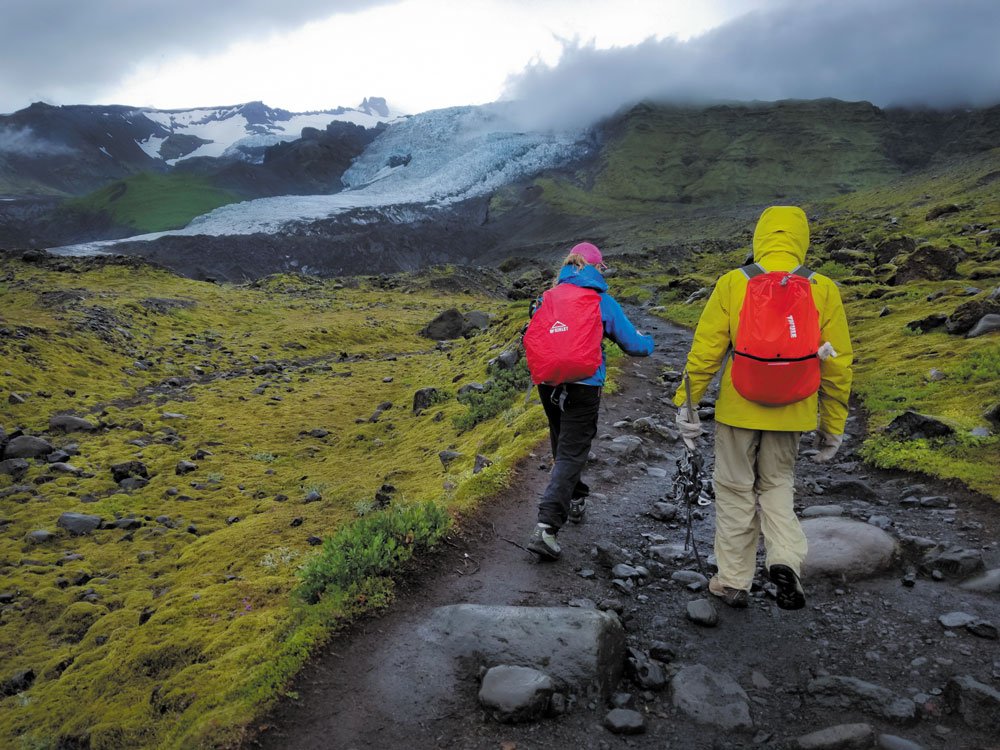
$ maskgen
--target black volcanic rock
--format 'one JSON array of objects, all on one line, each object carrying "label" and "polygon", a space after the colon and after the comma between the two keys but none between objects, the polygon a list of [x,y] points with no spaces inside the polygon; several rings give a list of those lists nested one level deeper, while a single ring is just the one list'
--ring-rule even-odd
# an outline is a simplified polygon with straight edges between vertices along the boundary
[{"label": "black volcanic rock", "polygon": [[930,245],[924,245],[908,255],[897,265],[897,271],[889,283],[898,286],[919,279],[938,281],[957,278],[957,264],[966,257],[964,251],[956,246],[941,248]]}]

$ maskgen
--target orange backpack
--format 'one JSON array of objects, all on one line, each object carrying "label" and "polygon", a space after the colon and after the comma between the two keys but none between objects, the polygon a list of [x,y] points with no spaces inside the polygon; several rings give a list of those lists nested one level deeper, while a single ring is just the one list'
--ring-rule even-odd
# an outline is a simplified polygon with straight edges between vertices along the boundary
[{"label": "orange backpack", "polygon": [[736,391],[748,400],[765,405],[778,406],[790,404],[807,398],[818,391],[820,384],[820,359],[816,356],[820,345],[819,315],[812,294],[812,271],[801,266],[791,271],[765,271],[758,263],[740,268],[748,280],[746,295],[741,309],[733,355],[731,378]]}]

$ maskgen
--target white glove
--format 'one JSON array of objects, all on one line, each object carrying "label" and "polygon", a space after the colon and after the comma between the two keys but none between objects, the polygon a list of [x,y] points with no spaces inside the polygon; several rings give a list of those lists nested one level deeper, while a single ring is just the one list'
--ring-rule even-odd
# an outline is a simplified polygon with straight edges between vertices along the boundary
[{"label": "white glove", "polygon": [[826,463],[833,459],[841,445],[844,438],[843,434],[834,434],[820,430],[816,434],[814,441],[814,448],[819,449],[812,459],[814,463]]},{"label": "white glove", "polygon": [[822,362],[829,358],[834,358],[838,356],[838,354],[830,343],[831,342],[826,342],[818,349],[817,356]]},{"label": "white glove", "polygon": [[688,407],[684,406],[679,408],[676,417],[676,421],[682,438],[686,446],[691,450],[695,450],[696,446],[695,441],[704,431],[701,425],[697,412],[689,413]]}]

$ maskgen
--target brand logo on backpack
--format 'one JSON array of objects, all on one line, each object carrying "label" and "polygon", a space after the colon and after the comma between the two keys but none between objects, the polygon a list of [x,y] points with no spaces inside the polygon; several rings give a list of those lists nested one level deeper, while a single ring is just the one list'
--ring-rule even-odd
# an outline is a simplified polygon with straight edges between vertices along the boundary
[{"label": "brand logo on backpack", "polygon": [[528,367],[533,383],[555,385],[582,381],[594,375],[604,361],[601,343],[604,333],[600,307],[601,294],[596,290],[563,283],[545,292],[541,304],[537,307],[524,335],[523,340]]},{"label": "brand logo on backpack", "polygon": [[734,387],[739,394],[748,400],[765,405],[777,406],[795,403],[816,393],[820,384],[820,361],[817,356],[820,340],[819,315],[812,296],[811,271],[800,267],[791,272],[781,271],[767,272],[756,264],[739,269],[748,277],[747,290],[741,310],[735,343],[731,376]]}]

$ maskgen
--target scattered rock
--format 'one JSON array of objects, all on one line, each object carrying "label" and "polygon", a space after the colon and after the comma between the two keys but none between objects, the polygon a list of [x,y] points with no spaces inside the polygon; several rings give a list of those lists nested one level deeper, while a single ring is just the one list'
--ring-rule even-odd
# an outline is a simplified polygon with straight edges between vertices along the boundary
[{"label": "scattered rock", "polygon": [[473,468],[473,474],[477,474],[489,467],[493,465],[493,462],[487,457],[477,453]]},{"label": "scattered rock", "polygon": [[445,450],[438,453],[438,455],[443,467],[447,470],[450,464],[456,460],[462,457],[462,454],[453,450]]},{"label": "scattered rock", "polygon": [[795,746],[798,750],[866,750],[871,747],[874,740],[874,732],[871,726],[865,723],[856,723],[833,726],[797,738]]},{"label": "scattered rock", "polygon": [[840,676],[822,676],[809,682],[807,690],[822,705],[843,709],[852,708],[877,715],[890,721],[905,723],[910,723],[916,719],[916,705],[911,699],[898,697],[887,689],[852,677]]},{"label": "scattered rock", "polygon": [[90,432],[96,430],[97,426],[85,419],[73,415],[65,414],[50,416],[49,423],[49,429],[55,431],[61,431],[66,433],[83,431],[84,432]]},{"label": "scattered rock", "polygon": [[1000,330],[1000,314],[992,313],[983,316],[966,335],[967,338],[972,338],[995,332]]},{"label": "scattered rock", "polygon": [[696,624],[707,627],[714,627],[718,622],[718,613],[712,602],[706,599],[699,599],[688,602],[687,607],[687,618]]},{"label": "scattered rock", "polygon": [[180,475],[185,475],[197,470],[199,466],[195,463],[187,460],[183,460],[178,462],[175,468],[175,474]]},{"label": "scattered rock", "polygon": [[479,701],[499,722],[514,723],[534,720],[544,715],[548,708],[550,699],[555,691],[555,683],[550,676],[533,668],[507,665],[500,665],[489,669],[483,679],[479,694]]},{"label": "scattered rock", "polygon": [[950,435],[954,433],[954,429],[939,419],[908,410],[894,419],[887,428],[887,432],[898,438],[906,440],[925,439]]},{"label": "scattered rock", "polygon": [[640,734],[646,731],[645,719],[642,714],[634,710],[623,708],[614,708],[605,717],[603,723],[608,730],[615,734]]},{"label": "scattered rock", "polygon": [[133,460],[112,465],[110,469],[112,473],[113,480],[120,485],[122,481],[130,477],[138,477],[144,479],[149,479],[148,469],[142,462]]},{"label": "scattered rock", "polygon": [[676,519],[678,511],[677,506],[671,503],[665,502],[656,502],[648,514],[654,519],[666,522]]},{"label": "scattered rock", "polygon": [[98,516],[70,512],[66,512],[61,514],[57,521],[57,526],[66,529],[71,535],[85,535],[99,528],[102,523],[102,519]]},{"label": "scattered rock", "polygon": [[967,725],[984,731],[996,733],[1000,731],[1000,692],[970,676],[951,677],[944,690],[945,699],[951,709],[961,716]]},{"label": "scattered rock", "polygon": [[29,669],[17,672],[7,677],[0,681],[0,697],[9,697],[28,690],[32,685],[36,676],[33,670]]},{"label": "scattered rock", "polygon": [[843,506],[834,504],[828,505],[821,505],[806,507],[801,513],[802,518],[836,517],[843,516],[844,512]]},{"label": "scattered rock", "polygon": [[0,474],[10,475],[14,481],[18,481],[26,475],[30,467],[29,463],[24,458],[13,458],[0,461]]},{"label": "scattered rock", "polygon": [[980,551],[958,547],[953,545],[936,545],[926,551],[921,562],[921,568],[925,572],[939,571],[943,574],[952,577],[966,577],[984,568],[984,561]]},{"label": "scattered rock", "polygon": [[983,593],[1000,593],[1000,568],[995,568],[985,572],[981,575],[963,582],[959,585],[961,589]]},{"label": "scattered rock", "polygon": [[412,410],[415,415],[419,415],[423,411],[433,405],[437,401],[438,393],[437,389],[433,387],[426,387],[420,389],[414,393]]},{"label": "scattered rock", "polygon": [[3,455],[4,459],[14,459],[18,458],[27,459],[43,457],[51,453],[54,449],[52,445],[47,441],[41,438],[25,435],[21,435],[10,440],[5,447]]},{"label": "scattered rock", "polygon": [[983,317],[993,314],[1000,314],[1000,299],[986,297],[981,299],[973,299],[962,304],[951,313],[946,322],[946,329],[949,334],[960,335],[970,332]]},{"label": "scattered rock", "polygon": [[878,736],[877,747],[881,750],[925,750],[924,746],[894,735],[882,734]]},{"label": "scattered rock", "polygon": [[42,544],[50,541],[56,538],[56,534],[46,530],[36,530],[28,533],[25,538],[26,541],[32,544]]},{"label": "scattered rock", "polygon": [[475,332],[489,328],[489,315],[483,312],[475,311],[463,315],[457,308],[451,308],[442,312],[423,328],[419,333],[424,337],[439,341],[456,339],[468,336]]},{"label": "scattered rock", "polygon": [[895,273],[888,282],[891,286],[899,286],[920,279],[935,281],[958,278],[957,266],[964,256],[964,251],[955,246],[941,248],[930,245],[925,245],[918,248],[901,259],[897,264]]},{"label": "scattered rock", "polygon": [[946,324],[948,316],[941,313],[934,313],[924,318],[908,322],[906,326],[908,329],[925,333],[929,331],[942,326]]},{"label": "scattered rock", "polygon": [[727,674],[716,672],[703,665],[690,665],[684,667],[675,675],[670,684],[673,705],[698,722],[726,729],[744,729],[753,727],[747,695],[735,680]]},{"label": "scattered rock", "polygon": [[666,686],[667,682],[666,674],[661,664],[639,649],[628,647],[627,652],[626,673],[631,680],[642,689],[649,690],[661,690]]}]

